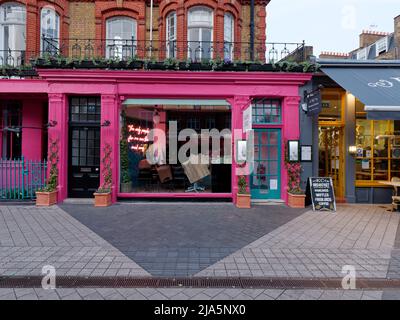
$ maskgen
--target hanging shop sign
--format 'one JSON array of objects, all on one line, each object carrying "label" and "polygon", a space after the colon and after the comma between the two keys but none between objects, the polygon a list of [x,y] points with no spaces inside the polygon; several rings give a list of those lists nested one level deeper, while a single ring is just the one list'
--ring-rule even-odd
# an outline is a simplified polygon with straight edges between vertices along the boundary
[{"label": "hanging shop sign", "polygon": [[311,92],[306,95],[307,113],[308,116],[312,116],[317,115],[321,112],[322,108],[322,101],[321,92],[320,90],[316,90],[312,92]]},{"label": "hanging shop sign", "polygon": [[311,199],[314,212],[315,211],[336,211],[336,203],[333,186],[332,178],[326,177],[310,177],[308,182],[307,191],[308,195]]}]

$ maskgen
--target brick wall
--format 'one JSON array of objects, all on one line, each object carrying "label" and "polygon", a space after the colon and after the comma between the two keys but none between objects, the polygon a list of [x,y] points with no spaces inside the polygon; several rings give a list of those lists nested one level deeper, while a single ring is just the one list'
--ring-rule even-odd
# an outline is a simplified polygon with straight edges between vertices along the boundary
[{"label": "brick wall", "polygon": [[69,4],[70,12],[70,28],[69,32],[70,38],[85,39],[94,39],[96,35],[95,32],[95,4],[88,2],[72,2]]}]

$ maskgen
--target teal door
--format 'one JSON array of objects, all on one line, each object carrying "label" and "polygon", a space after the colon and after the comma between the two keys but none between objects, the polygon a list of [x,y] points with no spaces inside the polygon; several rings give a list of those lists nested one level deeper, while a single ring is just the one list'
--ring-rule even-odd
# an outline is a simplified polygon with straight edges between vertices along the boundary
[{"label": "teal door", "polygon": [[250,177],[250,183],[251,195],[253,199],[281,199],[281,176],[280,172],[281,168],[281,129],[254,129],[254,170]]}]

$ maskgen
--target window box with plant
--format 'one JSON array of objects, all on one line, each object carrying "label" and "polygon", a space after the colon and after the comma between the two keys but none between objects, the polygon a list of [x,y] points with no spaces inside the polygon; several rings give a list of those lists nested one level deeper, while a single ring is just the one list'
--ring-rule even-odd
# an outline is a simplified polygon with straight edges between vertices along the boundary
[{"label": "window box with plant", "polygon": [[36,192],[36,206],[49,206],[53,205],[57,203],[57,199],[58,173],[58,163],[59,159],[58,154],[58,140],[50,141],[48,163],[50,167],[49,177],[44,188],[40,189]]},{"label": "window box with plant", "polygon": [[285,154],[285,166],[287,170],[288,180],[288,186],[287,190],[288,196],[288,206],[294,208],[305,208],[305,202],[306,196],[304,191],[301,187],[301,177],[302,167],[300,162],[293,162],[289,161],[287,142],[285,145],[286,150]]},{"label": "window box with plant", "polygon": [[251,208],[251,196],[249,192],[248,191],[248,187],[247,183],[246,176],[239,176],[238,181],[238,192],[236,200],[236,206],[239,208],[243,209],[247,209]]},{"label": "window box with plant", "polygon": [[111,170],[112,162],[111,156],[112,152],[112,148],[110,144],[106,144],[103,150],[103,154],[102,163],[103,167],[102,168],[103,183],[94,194],[95,200],[95,207],[106,207],[112,204],[111,198],[112,178],[112,168]]}]

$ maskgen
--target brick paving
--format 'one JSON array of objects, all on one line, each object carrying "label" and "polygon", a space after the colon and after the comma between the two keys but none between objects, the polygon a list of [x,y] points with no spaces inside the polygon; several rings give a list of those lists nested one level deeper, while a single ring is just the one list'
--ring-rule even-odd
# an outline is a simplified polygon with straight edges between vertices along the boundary
[{"label": "brick paving", "polygon": [[34,206],[0,206],[0,275],[6,276],[19,275],[41,275],[43,265],[53,265],[59,275],[78,275],[82,276],[99,275],[107,275],[112,276],[119,275],[142,276],[150,276],[147,272],[113,246],[56,206],[51,208],[38,208]]},{"label": "brick paving", "polygon": [[45,289],[31,288],[16,289],[10,288],[0,288],[0,300],[380,300],[384,299],[391,300],[400,300],[400,290],[377,291],[365,290],[293,290],[271,289],[251,289],[217,288],[197,289],[191,288],[131,288],[127,289],[101,288],[87,288],[44,290]]},{"label": "brick paving", "polygon": [[[355,266],[356,276],[370,278],[387,278],[389,266],[392,259],[392,250],[394,246],[400,216],[387,211],[387,208],[381,206],[349,205],[340,205],[336,214],[328,213],[317,213],[309,211],[267,234],[222,260],[196,274],[196,276],[241,276],[294,277],[342,277],[342,266],[349,265]],[[390,273],[392,276],[400,273],[400,269],[393,267]]]},{"label": "brick paving", "polygon": [[[31,206],[0,206],[0,276],[15,275],[40,275],[42,266],[47,264],[55,266],[59,275],[94,276],[151,276],[153,270],[166,271],[164,267],[148,266],[145,262],[157,264],[163,255],[177,261],[171,268],[177,268],[180,262],[184,268],[177,271],[179,275],[191,271],[195,276],[316,277],[341,277],[343,265],[355,265],[358,277],[377,278],[400,278],[400,232],[398,228],[400,215],[389,212],[383,206],[340,205],[336,214],[328,213],[298,212],[267,206],[259,206],[252,210],[226,210],[228,205],[188,206],[164,205],[133,205],[128,204],[97,211],[81,206],[74,208],[85,208],[79,214],[79,219],[56,206],[51,208],[39,208]],[[383,290],[379,291],[363,290],[305,290],[209,288],[85,288],[48,290],[38,289],[4,289],[0,290],[0,299],[166,299],[353,299],[361,300],[400,299],[400,290]],[[122,226],[118,229],[106,223],[114,219]],[[205,258],[209,260],[203,265],[187,266]],[[158,207],[156,216],[147,214],[154,210],[154,206]],[[145,259],[137,260],[141,251],[145,252]],[[130,226],[129,221],[138,221]],[[171,233],[162,232],[171,228]],[[205,268],[196,273],[197,268]]]}]

